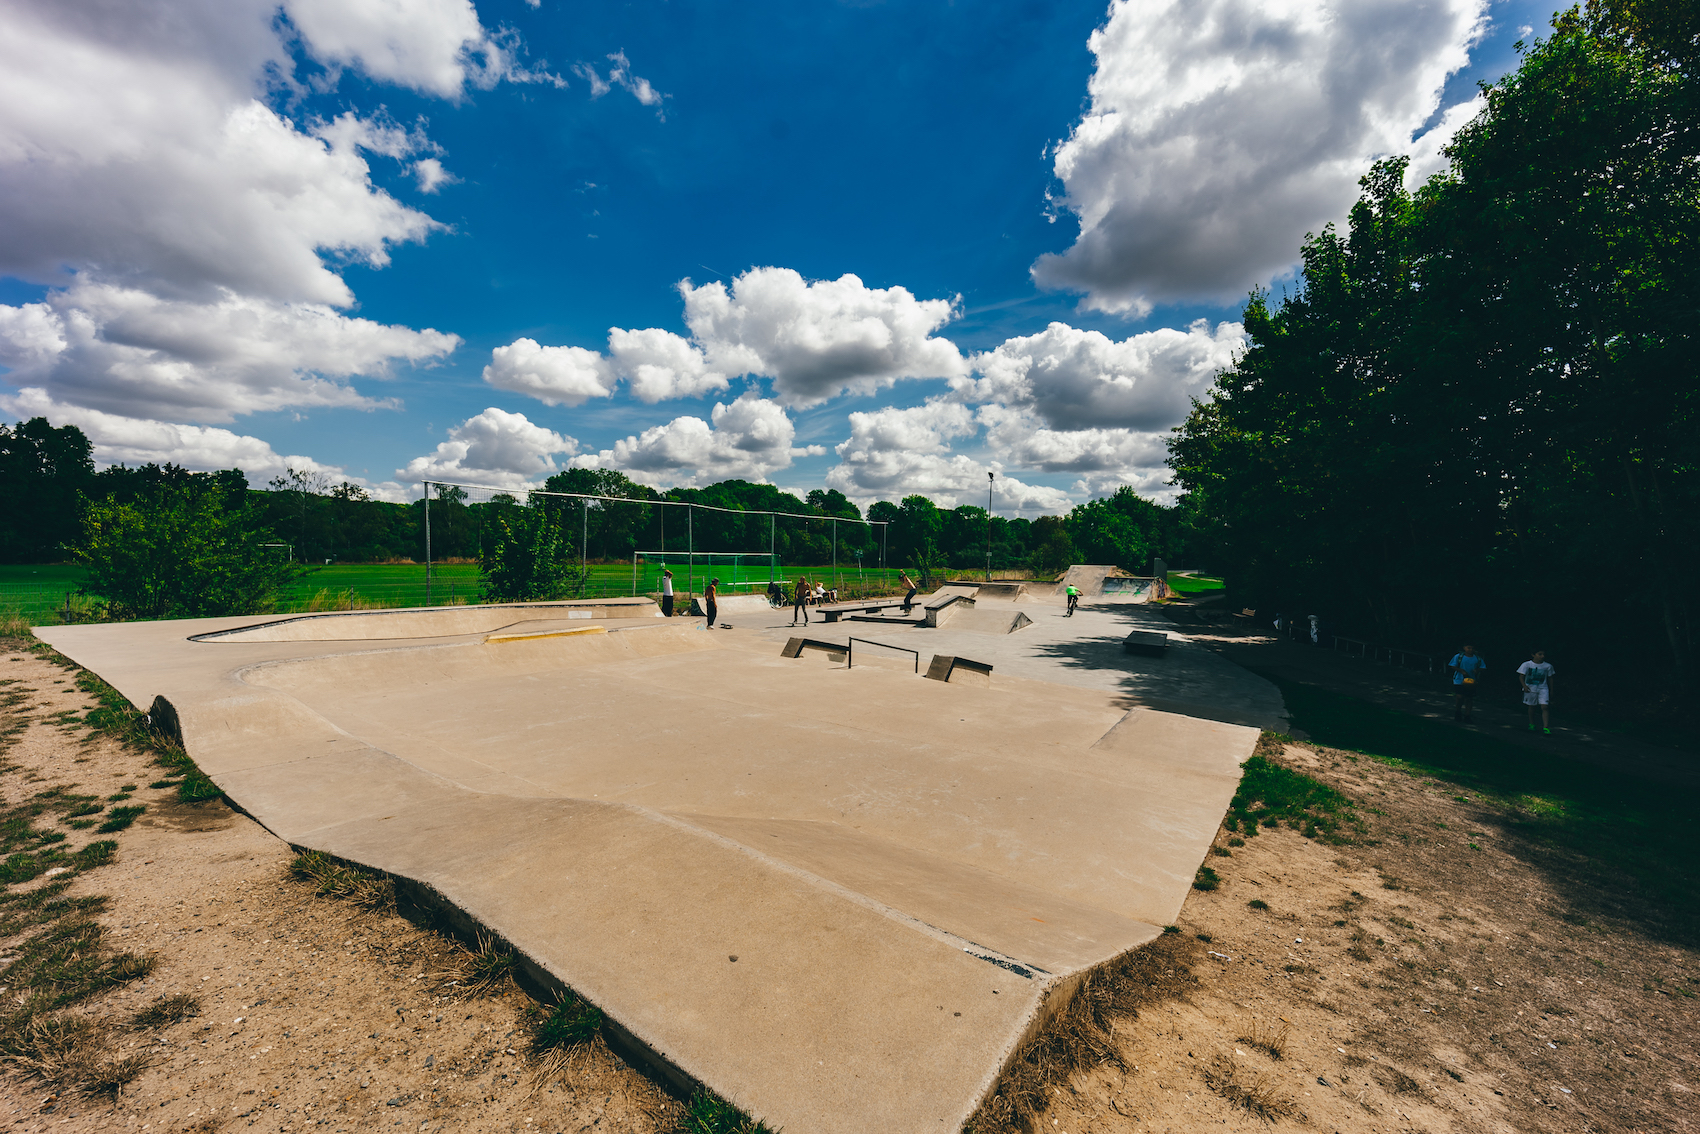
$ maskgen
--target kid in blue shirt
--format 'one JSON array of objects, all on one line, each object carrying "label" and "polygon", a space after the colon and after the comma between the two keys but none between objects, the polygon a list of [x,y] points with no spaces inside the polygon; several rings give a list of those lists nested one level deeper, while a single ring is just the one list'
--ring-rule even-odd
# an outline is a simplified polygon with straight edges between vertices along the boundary
[{"label": "kid in blue shirt", "polygon": [[1485,668],[1485,660],[1476,654],[1473,645],[1467,644],[1448,664],[1453,673],[1453,681],[1455,693],[1455,720],[1467,722],[1472,720],[1474,695]]}]

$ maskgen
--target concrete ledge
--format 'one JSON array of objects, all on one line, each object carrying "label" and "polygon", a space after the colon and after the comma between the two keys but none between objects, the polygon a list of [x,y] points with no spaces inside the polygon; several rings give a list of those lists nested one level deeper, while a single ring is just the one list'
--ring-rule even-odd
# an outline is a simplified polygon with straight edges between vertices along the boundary
[{"label": "concrete ledge", "polygon": [[1169,643],[1168,634],[1158,631],[1150,631],[1136,630],[1129,633],[1123,643],[1124,652],[1160,657],[1164,655]]},{"label": "concrete ledge", "polygon": [[994,667],[990,664],[950,655],[934,655],[925,674],[927,678],[939,681],[990,685],[990,676]]},{"label": "concrete ledge", "polygon": [[795,659],[804,656],[805,652],[825,654],[833,662],[842,662],[846,660],[847,650],[845,646],[830,642],[798,637],[790,637],[781,653],[781,657]]}]

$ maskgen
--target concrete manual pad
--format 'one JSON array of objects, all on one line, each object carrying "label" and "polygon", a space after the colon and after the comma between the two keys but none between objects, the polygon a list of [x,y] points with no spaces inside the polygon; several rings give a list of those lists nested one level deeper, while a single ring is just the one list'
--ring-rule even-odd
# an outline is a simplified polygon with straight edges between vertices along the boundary
[{"label": "concrete manual pad", "polygon": [[591,634],[553,609],[445,608],[357,623],[320,621],[324,639],[238,632],[280,621],[256,618],[43,628],[39,636],[143,706],[162,694],[176,711],[188,753],[246,810],[283,839],[424,884],[605,1011],[619,1037],[676,1081],[701,1083],[790,1134],[959,1130],[1024,1041],[1071,995],[1083,973],[1156,936],[1177,914],[1258,735],[1255,729],[1134,707],[1110,692],[998,672],[991,685],[922,679],[904,667],[830,664],[830,651],[803,649],[796,659],[758,630],[705,630],[700,622],[601,619]]}]

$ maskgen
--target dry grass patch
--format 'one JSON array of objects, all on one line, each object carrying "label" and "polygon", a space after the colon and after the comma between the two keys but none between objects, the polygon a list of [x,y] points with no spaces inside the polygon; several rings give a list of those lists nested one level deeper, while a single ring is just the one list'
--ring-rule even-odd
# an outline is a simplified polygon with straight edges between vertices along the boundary
[{"label": "dry grass patch", "polygon": [[1231,1105],[1269,1122],[1293,1112],[1293,1104],[1282,1096],[1267,1074],[1242,1066],[1227,1056],[1218,1054],[1204,1071],[1204,1077],[1208,1086]]}]

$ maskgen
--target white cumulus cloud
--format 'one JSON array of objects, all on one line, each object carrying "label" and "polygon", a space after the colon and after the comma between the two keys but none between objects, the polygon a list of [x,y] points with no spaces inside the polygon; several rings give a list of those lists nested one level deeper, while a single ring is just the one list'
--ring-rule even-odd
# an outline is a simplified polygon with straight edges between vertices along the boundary
[{"label": "white cumulus cloud", "polygon": [[[661,329],[610,329],[607,361],[614,375],[627,381],[634,396],[648,403],[726,391],[733,376],[769,377],[778,402],[791,407],[814,405],[844,393],[870,393],[906,378],[965,378],[969,368],[954,343],[931,334],[955,316],[951,300],[918,300],[905,288],[870,289],[854,274],[812,283],[792,269],[761,267],[736,276],[730,288],[719,281],[695,287],[688,279],[679,283],[690,338]],[[509,385],[502,387],[528,393],[532,390]]]},{"label": "white cumulus cloud", "polygon": [[[990,471],[1002,473],[1003,463],[987,463],[950,450],[953,439],[975,435],[979,428],[970,409],[955,402],[935,401],[913,408],[888,407],[877,411],[850,413],[851,437],[835,448],[841,463],[828,472],[826,483],[861,503],[919,493],[948,508],[961,503],[984,504]],[[996,483],[995,507],[1000,513],[1065,511],[1071,504],[1067,494],[1055,488],[1028,484],[1015,477],[1000,475]]]},{"label": "white cumulus cloud", "polygon": [[313,57],[331,68],[357,67],[373,78],[448,99],[458,99],[467,85],[486,90],[503,81],[562,83],[541,67],[528,68],[518,63],[519,45],[514,34],[485,30],[471,0],[284,0],[284,7]]},{"label": "white cumulus cloud", "polygon": [[725,375],[709,368],[704,353],[683,337],[661,329],[625,330],[614,328],[609,332],[609,353],[615,370],[628,381],[633,395],[650,404],[664,400],[699,396],[728,389],[729,381]]},{"label": "white cumulus cloud", "polygon": [[712,412],[712,423],[695,416],[682,416],[616,442],[612,448],[574,459],[574,465],[622,470],[641,482],[656,486],[694,486],[732,478],[763,481],[774,471],[788,467],[795,457],[820,454],[824,449],[793,446],[795,426],[778,403],[749,391],[730,403],[717,403]]},{"label": "white cumulus cloud", "polygon": [[1303,234],[1346,214],[1365,168],[1377,156],[1411,152],[1413,135],[1435,112],[1446,77],[1462,67],[1485,25],[1486,0],[1113,0],[1107,23],[1088,40],[1098,64],[1089,84],[1090,108],[1055,154],[1055,172],[1066,190],[1059,205],[1077,215],[1081,232],[1071,249],[1038,259],[1032,273],[1041,286],[1081,291],[1097,310],[1143,314],[1157,301],[1231,298],[1293,264]]},{"label": "white cumulus cloud", "polygon": [[682,281],[686,322],[712,368],[728,375],[751,374],[771,378],[779,401],[792,406],[814,405],[844,392],[869,393],[905,378],[951,378],[967,372],[956,345],[931,335],[954,316],[949,300],[918,300],[904,287],[870,288],[852,273],[835,280],[808,281],[793,269],[761,267],[737,276],[730,289],[718,281],[697,287]]},{"label": "white cumulus cloud", "polygon": [[576,406],[591,398],[608,397],[615,391],[615,377],[609,362],[595,351],[576,347],[543,347],[530,338],[520,338],[511,344],[493,349],[491,363],[483,371],[483,380],[496,388],[529,395],[549,405]]},{"label": "white cumulus cloud", "polygon": [[523,415],[491,407],[449,430],[449,440],[439,444],[433,453],[415,458],[397,472],[397,478],[412,485],[424,480],[467,483],[512,490],[534,487],[559,469],[555,457],[572,457],[578,450],[578,442],[532,422]]},{"label": "white cumulus cloud", "polygon": [[1189,411],[1191,398],[1201,396],[1221,370],[1230,367],[1246,340],[1240,323],[1221,322],[1214,330],[1201,318],[1184,330],[1163,328],[1115,341],[1096,331],[1082,330],[1055,321],[1037,335],[1010,338],[993,350],[974,356],[969,362],[982,377],[953,380],[953,393],[967,402],[991,402],[1030,410],[1053,430],[1165,429],[1179,423]]},{"label": "white cumulus cloud", "polygon": [[145,419],[170,416],[204,422],[227,422],[242,414],[293,407],[349,406],[367,408],[379,405],[341,380],[357,375],[387,377],[396,362],[427,363],[449,354],[460,342],[456,336],[431,330],[422,331],[346,316],[320,303],[282,303],[227,291],[210,301],[163,298],[148,291],[103,283],[78,283],[67,289],[50,291],[44,302],[0,307],[0,363],[11,368],[0,380],[16,386],[42,388],[54,402]]}]

